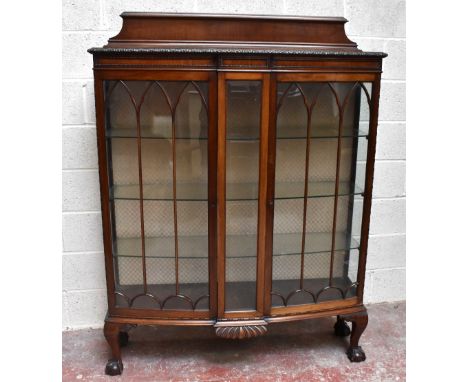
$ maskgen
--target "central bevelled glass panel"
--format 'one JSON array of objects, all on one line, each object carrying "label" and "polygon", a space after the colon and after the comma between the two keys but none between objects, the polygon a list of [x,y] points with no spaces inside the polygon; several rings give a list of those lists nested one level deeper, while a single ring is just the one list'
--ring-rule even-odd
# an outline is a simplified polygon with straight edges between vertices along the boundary
[{"label": "central bevelled glass panel", "polygon": [[370,84],[347,82],[289,82],[278,84],[277,100],[274,219],[273,239],[272,306],[280,307],[319,303],[324,301],[349,298],[356,295],[358,262],[359,254],[369,119]]},{"label": "central bevelled glass panel", "polygon": [[262,86],[262,81],[226,81],[226,252],[225,311],[256,310],[257,243],[258,215],[259,156],[260,140],[260,125]]},{"label": "central bevelled glass panel", "polygon": [[106,118],[106,135],[110,192],[110,205],[112,228],[116,305],[120,307],[142,308],[166,310],[209,310],[208,243],[208,83],[201,81],[106,81],[105,86]]}]

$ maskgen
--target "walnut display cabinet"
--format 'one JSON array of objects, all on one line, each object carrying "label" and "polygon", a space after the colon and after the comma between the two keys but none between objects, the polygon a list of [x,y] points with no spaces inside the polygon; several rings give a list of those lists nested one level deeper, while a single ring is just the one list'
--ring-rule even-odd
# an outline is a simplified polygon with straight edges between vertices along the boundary
[{"label": "walnut display cabinet", "polygon": [[113,353],[105,372],[111,375],[122,373],[121,348],[128,340],[127,330],[136,325],[211,325],[219,337],[234,339],[264,335],[271,324],[336,315],[335,334],[351,337],[347,355],[352,362],[364,361],[365,355],[358,342],[368,322],[363,300],[364,281],[371,205],[380,82],[383,52],[363,52],[345,36],[345,18],[124,13],[122,30],[103,47],[88,50],[94,57],[94,70],[100,183],[108,304],[104,333]]}]

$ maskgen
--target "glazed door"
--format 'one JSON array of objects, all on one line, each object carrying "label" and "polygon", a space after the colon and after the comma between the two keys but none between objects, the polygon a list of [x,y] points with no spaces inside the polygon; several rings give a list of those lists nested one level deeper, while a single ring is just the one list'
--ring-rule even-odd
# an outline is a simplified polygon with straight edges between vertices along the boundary
[{"label": "glazed door", "polygon": [[269,92],[269,76],[261,73],[219,73],[218,78],[218,258],[218,316],[222,318],[251,317],[263,317],[264,299],[265,223],[267,173],[266,175],[267,159]]},{"label": "glazed door", "polygon": [[271,313],[306,312],[326,306],[335,307],[356,304],[359,279],[358,273],[361,245],[361,235],[369,127],[369,112],[372,90],[371,83],[357,80],[341,81],[323,81],[324,76],[304,75],[278,75],[275,84],[275,118],[271,125],[270,149],[272,178],[268,198],[275,206],[269,218],[269,233],[272,237],[269,250],[271,258],[271,285]]},{"label": "glazed door", "polygon": [[129,315],[137,313],[153,317],[191,317],[207,318],[216,312],[216,289],[209,281],[215,265],[215,242],[208,237],[215,237],[216,201],[216,172],[208,169],[216,163],[216,142],[215,119],[216,79],[205,73],[172,74],[161,73],[149,80],[106,80],[103,84],[105,111],[104,133],[109,191],[108,200],[103,199],[103,203],[109,203],[111,253],[106,253],[108,264],[112,264],[113,272],[107,277],[113,279],[114,293],[110,298],[116,311]]}]

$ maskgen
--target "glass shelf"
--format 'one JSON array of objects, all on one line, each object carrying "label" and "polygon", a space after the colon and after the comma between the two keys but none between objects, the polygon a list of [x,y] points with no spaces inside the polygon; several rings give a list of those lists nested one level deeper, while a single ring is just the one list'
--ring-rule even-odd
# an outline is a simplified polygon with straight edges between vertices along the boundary
[{"label": "glass shelf", "polygon": [[[287,129],[281,129],[281,131],[277,131],[276,139],[306,139],[306,130],[302,127],[290,127]],[[106,130],[106,138],[137,138],[136,127],[130,128],[112,128]],[[323,139],[338,138],[338,128],[318,127],[314,127],[312,130],[311,139]],[[172,133],[169,129],[166,133],[154,132],[151,127],[141,127],[141,137],[145,139],[172,139]],[[227,135],[226,141],[259,141],[259,135],[255,136],[235,132]],[[176,139],[183,140],[208,140],[206,133],[199,136],[184,136],[176,133]],[[367,137],[367,133],[361,130],[360,130],[355,134],[351,134],[348,132],[343,133],[341,138],[363,137]]]},{"label": "glass shelf", "polygon": [[[256,235],[226,235],[226,253],[236,255],[228,255],[227,258],[252,258],[256,257],[257,247],[257,239]],[[190,256],[184,255],[179,255],[179,259],[187,259],[208,258],[208,242],[206,234],[199,236],[178,236],[178,243],[179,253],[190,253]],[[145,253],[147,258],[174,258],[174,236],[163,236],[159,237],[145,237]],[[300,246],[302,235],[301,233],[288,233],[286,234],[275,234],[273,246],[274,250],[273,256],[300,255]],[[306,237],[305,254],[309,255],[316,253],[330,252],[331,248],[332,232],[307,232]],[[115,241],[116,257],[141,257],[141,238],[119,238]],[[359,248],[359,243],[352,238],[348,246],[348,235],[344,232],[337,232],[335,236],[335,251],[339,251],[355,249]]]},{"label": "glass shelf", "polygon": [[[190,236],[178,236],[178,240],[179,258],[208,258],[208,235],[200,235],[198,236],[192,235]],[[145,253],[146,257],[157,258],[175,258],[174,252],[175,238],[174,236],[164,236],[148,237],[145,237]],[[140,237],[135,238],[116,238],[114,247],[117,257],[141,257],[141,249],[142,241]],[[190,253],[190,256],[180,255],[182,253]]]},{"label": "glass shelf", "polygon": [[[137,134],[136,127],[130,128],[111,128],[106,130],[106,137],[111,138],[136,138]],[[172,139],[172,131],[168,129],[167,131],[161,134],[160,130],[155,133],[151,127],[141,127],[141,137],[149,139]],[[176,139],[201,140],[208,140],[206,133],[199,136],[181,136],[177,135]]]},{"label": "glass shelf", "polygon": [[[279,234],[275,233],[273,241],[273,250],[274,256],[296,255],[300,254],[300,245],[302,237],[302,233],[297,233]],[[306,232],[305,249],[304,254],[322,253],[331,251],[332,233],[330,232]],[[344,232],[336,232],[335,237],[335,251],[349,250],[359,248],[359,242],[353,239],[352,238],[348,246],[348,235]],[[295,250],[291,250],[291,248],[295,248]]]},{"label": "glass shelf", "polygon": [[[207,187],[206,183],[177,183],[177,200],[186,201],[207,201]],[[256,200],[258,197],[258,183],[231,183],[226,187],[227,193],[226,200],[230,201],[243,200]],[[277,182],[275,185],[275,199],[292,199],[303,198],[304,194],[304,182]],[[169,201],[173,199],[172,190],[172,184],[167,183],[163,184],[149,184],[143,186],[143,200],[164,200]],[[113,185],[111,196],[112,200],[139,200],[139,185]],[[310,198],[335,196],[335,182],[309,182],[308,189],[308,197]],[[359,196],[364,191],[356,185],[353,191],[350,182],[340,182],[338,196],[355,194]]]},{"label": "glass shelf", "polygon": [[[193,183],[177,183],[177,200],[186,201],[207,201],[207,183]],[[173,201],[173,192],[172,183],[164,183],[162,184],[148,184],[143,186],[143,200],[160,200]],[[112,199],[117,200],[121,199],[126,200],[139,200],[140,196],[139,185],[114,185],[112,188]]]},{"label": "glass shelf", "polygon": [[[304,194],[304,182],[275,182],[275,199],[290,199],[303,198]],[[330,182],[308,182],[308,198],[325,197],[330,197],[335,195],[335,181]],[[350,195],[361,195],[364,191],[357,185],[354,186],[354,191],[351,182],[339,182],[338,193],[339,196]]]},{"label": "glass shelf", "polygon": [[[276,136],[277,139],[306,139],[307,135],[307,132],[304,126],[288,126],[288,129],[282,128],[278,128]],[[338,126],[334,127],[322,126],[314,126],[313,124],[311,131],[311,138],[315,139],[338,138]],[[342,133],[342,138],[361,137],[365,137],[369,134],[361,130],[358,131],[353,133],[353,132],[346,131]]]}]

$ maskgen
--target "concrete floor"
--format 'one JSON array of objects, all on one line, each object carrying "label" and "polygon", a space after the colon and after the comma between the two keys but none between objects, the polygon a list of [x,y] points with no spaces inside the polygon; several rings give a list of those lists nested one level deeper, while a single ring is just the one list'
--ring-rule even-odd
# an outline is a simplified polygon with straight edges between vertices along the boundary
[{"label": "concrete floor", "polygon": [[361,363],[349,363],[345,352],[349,338],[339,338],[333,335],[334,318],[325,318],[281,324],[270,324],[266,336],[241,341],[224,340],[216,337],[212,327],[191,328],[183,327],[139,327],[130,331],[130,344],[121,351],[124,367],[122,376],[109,377],[104,374],[104,368],[110,353],[101,330],[82,330],[63,333],[63,381],[190,381],[256,381],[351,381],[355,382],[374,381],[405,381],[405,319],[406,307],[404,302],[372,305],[368,306],[369,323],[360,343],[367,355],[367,360]]}]

